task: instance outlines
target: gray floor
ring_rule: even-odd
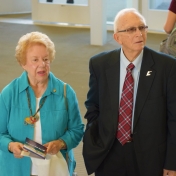
[[[106,45],[102,46],[90,46],[90,29],[72,28],[50,26],[44,26],[24,24],[6,23],[0,21],[0,84],[0,92],[2,88],[12,80],[20,75],[23,71],[16,61],[14,55],[17,42],[20,37],[28,32],[35,31],[39,31],[47,34],[55,44],[56,48],[56,57],[55,61],[51,64],[51,71],[59,78],[64,81],[68,83],[73,87],[77,94],[78,99],[82,116],[83,117],[86,111],[84,103],[88,89],[88,80],[89,76],[88,67],[89,58],[94,55],[100,52],[117,48],[119,45],[112,39],[113,32],[109,31]],[[79,176],[87,176],[82,156],[82,141],[79,146],[75,150],[75,154],[77,161],[77,166],[76,170]],[[153,34],[148,34],[148,38],[147,45],[155,50],[158,50],[160,41],[166,37],[165,35]],[[23,19],[27,18],[24,15]],[[83,118],[84,123],[86,124],[86,122]]]

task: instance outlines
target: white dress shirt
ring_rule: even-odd
[[[132,126],[131,131],[133,131],[133,126],[134,114],[135,104],[137,92],[138,84],[140,73],[141,66],[143,55],[143,50],[142,50],[138,57],[132,62],[134,65],[135,66],[133,70],[132,69],[132,74],[134,81],[134,85],[133,102],[133,107],[132,122]],[[120,106],[120,102],[123,86],[125,79],[127,71],[126,70],[127,66],[131,63],[126,57],[123,52],[122,48],[121,47],[120,60],[120,79],[119,96],[119,104]]]

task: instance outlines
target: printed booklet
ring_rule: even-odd
[[[27,150],[27,152],[25,151],[22,151],[21,155],[31,157],[43,159],[47,158],[46,157],[46,152],[47,148],[41,144],[38,143],[28,138],[27,137],[25,143],[23,147],[26,151]]]

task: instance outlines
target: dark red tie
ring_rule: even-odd
[[[117,137],[121,144],[124,145],[127,141],[131,139],[130,134],[131,136],[131,125],[132,121],[133,103],[133,97],[134,81],[132,75],[132,71],[134,67],[135,66],[131,63],[126,67],[127,72],[124,83],[121,97],[120,104],[119,113],[118,128],[117,133]]]

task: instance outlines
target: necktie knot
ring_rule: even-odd
[[[135,67],[133,63],[131,63],[127,66],[126,70],[128,71],[132,71],[134,67]]]

